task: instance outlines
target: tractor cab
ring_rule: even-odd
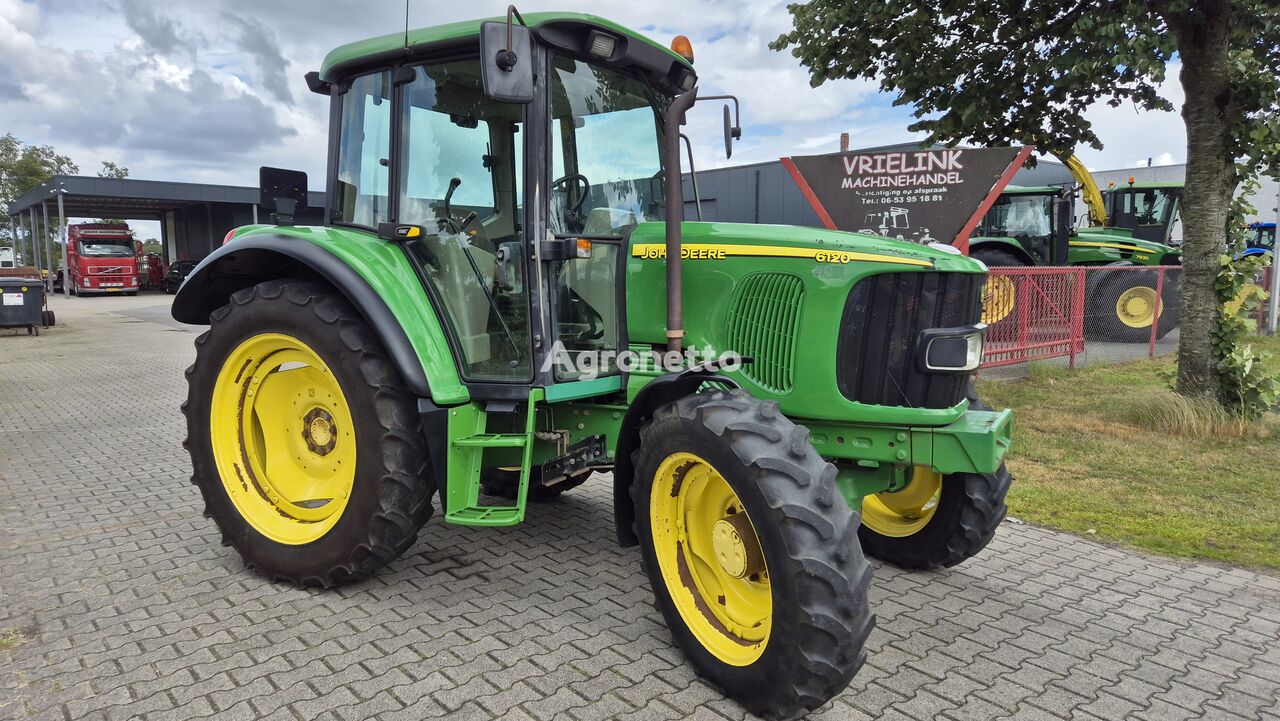
[[[1249,225],[1245,250],[1240,255],[1247,256],[1274,253],[1276,241],[1276,222],[1256,222]]]
[[[1029,260],[1026,265],[1061,265],[1066,263],[1073,211],[1071,194],[1052,186],[1021,187],[1009,186],[997,199],[977,227],[970,247],[976,250],[986,247]],[[995,262],[990,264],[1003,265],[1008,263]],[[976,255],[982,260],[983,252]]]
[[[431,298],[442,307],[450,347],[463,381],[479,396],[527,395],[498,384],[545,385],[575,381],[576,356],[620,350],[625,342],[618,277],[624,241],[640,222],[664,220],[663,115],[675,95],[692,87],[695,77],[688,61],[670,50],[628,34],[570,16],[529,15],[514,22],[484,22],[479,38],[447,44],[447,51],[404,56],[390,37],[386,60],[370,64],[367,43],[336,49],[309,81],[313,90],[331,95],[333,132],[330,151],[329,220],[334,225],[373,230],[404,247]],[[409,46],[436,44],[452,25],[408,35]],[[516,57],[509,71],[498,66],[497,56],[510,52]]]
[[[1174,226],[1179,220],[1179,208],[1183,190],[1183,183],[1163,182],[1137,183],[1131,177],[1128,182],[1122,185],[1111,184],[1103,193],[1108,227],[1130,230],[1134,238],[1167,245],[1171,243]]]

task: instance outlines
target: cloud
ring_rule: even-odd
[[[1176,110],[1169,112],[1140,110],[1128,103],[1114,108],[1100,102],[1086,111],[1085,116],[1105,146],[1101,152],[1081,147],[1077,153],[1089,168],[1108,169],[1145,166],[1148,158],[1152,158],[1155,165],[1182,163],[1186,161],[1186,138],[1184,121],[1178,111],[1184,102],[1184,93],[1179,81],[1180,63],[1173,63],[1166,68],[1166,79],[1159,87],[1160,95],[1169,101]]]
[[[317,69],[326,53],[338,45],[404,29],[403,3],[353,3],[348,0],[171,0],[161,3],[138,0],[0,0],[0,112],[7,128],[26,141],[53,145],[88,168],[107,158],[131,167],[134,177],[253,184],[258,164],[298,168],[322,178],[324,174],[328,100],[303,90],[302,71]],[[559,8],[599,14],[666,44],[676,33],[689,36],[695,51],[702,95],[735,93],[742,102],[743,137],[730,160],[724,160],[719,102],[699,103],[691,113],[685,132],[691,138],[699,168],[769,161],[782,156],[836,151],[840,132],[850,132],[853,148],[919,139],[905,129],[912,121],[909,108],[897,107],[868,80],[845,80],[810,88],[807,73],[790,54],[770,51],[766,44],[791,27],[785,0],[736,4],[719,0],[656,0],[643,4],[609,0],[559,0]],[[1100,105],[1087,113],[1107,147],[1102,151],[1082,150],[1081,156],[1090,167],[1113,168],[1167,156],[1177,163],[1186,158],[1182,119],[1175,113],[1143,113]],[[436,3],[410,0],[410,24],[418,27],[504,13],[507,2]],[[1165,94],[1178,106],[1182,98],[1175,66],[1170,68]]]
[[[187,34],[174,19],[159,15],[156,10],[156,3],[145,0],[121,0],[121,10],[128,26],[144,42],[147,47],[161,54],[170,55],[179,50],[194,51],[199,39]]]
[[[249,18],[223,12],[222,18],[237,31],[237,46],[253,58],[257,67],[259,83],[279,100],[292,104],[293,97],[286,74],[288,63],[280,50],[275,32],[270,28]]]
[[[122,39],[107,52],[69,49],[53,45],[39,34],[44,23],[30,17],[30,4],[14,8],[12,0],[0,0],[9,9],[28,10],[22,25],[0,18],[0,78],[10,79],[10,87],[0,87],[0,114],[9,120],[6,128],[28,143],[51,144],[89,168],[106,158],[129,166],[138,177],[161,177],[184,180],[192,168],[222,168],[222,172],[250,165],[253,152],[280,143],[297,134],[296,128],[281,122],[272,106],[233,76],[195,65],[195,61],[182,56],[171,60],[163,55],[181,47],[179,25],[148,19],[142,23],[151,37],[142,38],[131,20],[122,29]],[[173,170],[159,176],[146,172],[157,167]]]

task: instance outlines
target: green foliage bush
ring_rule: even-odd
[[[1222,405],[1246,418],[1255,418],[1280,405],[1280,374],[1269,368],[1273,359],[1271,353],[1256,350],[1249,341],[1250,327],[1260,304],[1268,299],[1268,292],[1253,282],[1264,268],[1273,262],[1270,254],[1236,258],[1234,253],[1220,256],[1215,286],[1218,312],[1216,327],[1212,334],[1212,343],[1218,376],[1218,400]],[[1236,253],[1243,249],[1246,230],[1245,215],[1250,210],[1242,195],[1232,207],[1229,225],[1229,238]],[[1256,186],[1256,182],[1249,176],[1244,185],[1246,192]]]

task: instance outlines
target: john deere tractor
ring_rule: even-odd
[[[754,712],[778,718],[818,707],[843,689],[861,665],[874,619],[868,606],[869,554],[910,569],[952,566],[981,551],[1004,516],[1011,413],[987,410],[969,395],[970,375],[981,359],[983,267],[949,249],[809,228],[682,222],[680,127],[699,97],[691,47],[683,37],[667,48],[600,17],[564,13],[517,14],[504,19],[464,22],[375,38],[337,48],[307,82],[332,103],[324,226],[292,225],[307,197],[302,174],[264,168],[262,194],[273,223],[241,227],[187,277],[172,306],[175,319],[211,327],[197,339],[185,411],[195,484],[225,541],[266,578],[324,588],[364,579],[407,550],[438,504],[444,523],[485,528],[520,524],[530,497],[549,497],[597,471],[611,471],[617,540],[634,546],[674,639],[697,671]],[[726,146],[739,134],[726,117]]]
[[[1067,165],[1080,185],[1092,225],[1075,227],[1074,189],[1051,186],[1007,187],[984,217],[970,243],[970,255],[990,266],[1068,265],[1073,266],[1180,266],[1181,252],[1168,244],[1180,197],[1181,184],[1115,186],[1101,192],[1084,166],[1073,157]],[[1178,272],[1167,272],[1162,283],[1156,273],[1123,272],[1091,274],[1086,291],[1086,333],[1101,339],[1125,342],[1146,342],[1150,339],[1152,322],[1157,323],[1156,336],[1161,338],[1179,324]],[[983,319],[989,323],[1010,322],[1016,290],[1010,278],[996,277],[988,294],[988,307]]]

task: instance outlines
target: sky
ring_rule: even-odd
[[[0,133],[10,132],[26,143],[49,144],[78,163],[83,174],[93,174],[106,159],[130,168],[132,178],[255,185],[259,165],[304,169],[319,188],[325,161],[327,99],[308,92],[302,75],[318,68],[326,51],[348,42],[404,29],[404,0],[0,0]],[[665,43],[678,33],[692,39],[702,95],[732,93],[741,99],[743,134],[730,161],[724,158],[719,106],[694,109],[688,129],[699,169],[767,161],[786,155],[837,151],[841,132],[850,132],[852,148],[911,141],[909,108],[898,107],[869,80],[836,81],[811,89],[806,72],[790,54],[771,51],[766,45],[791,26],[785,0],[745,3],[735,0],[651,0],[647,2],[559,0],[553,3],[520,3],[521,11],[554,10],[594,12]],[[1093,170],[1185,161],[1184,129],[1179,115],[1100,105],[1085,111],[1106,147],[1101,151],[1081,148],[1080,157]],[[465,3],[409,0],[410,25],[417,27],[503,13],[507,3],[478,0]],[[1182,100],[1174,66],[1162,91],[1178,107]]]

